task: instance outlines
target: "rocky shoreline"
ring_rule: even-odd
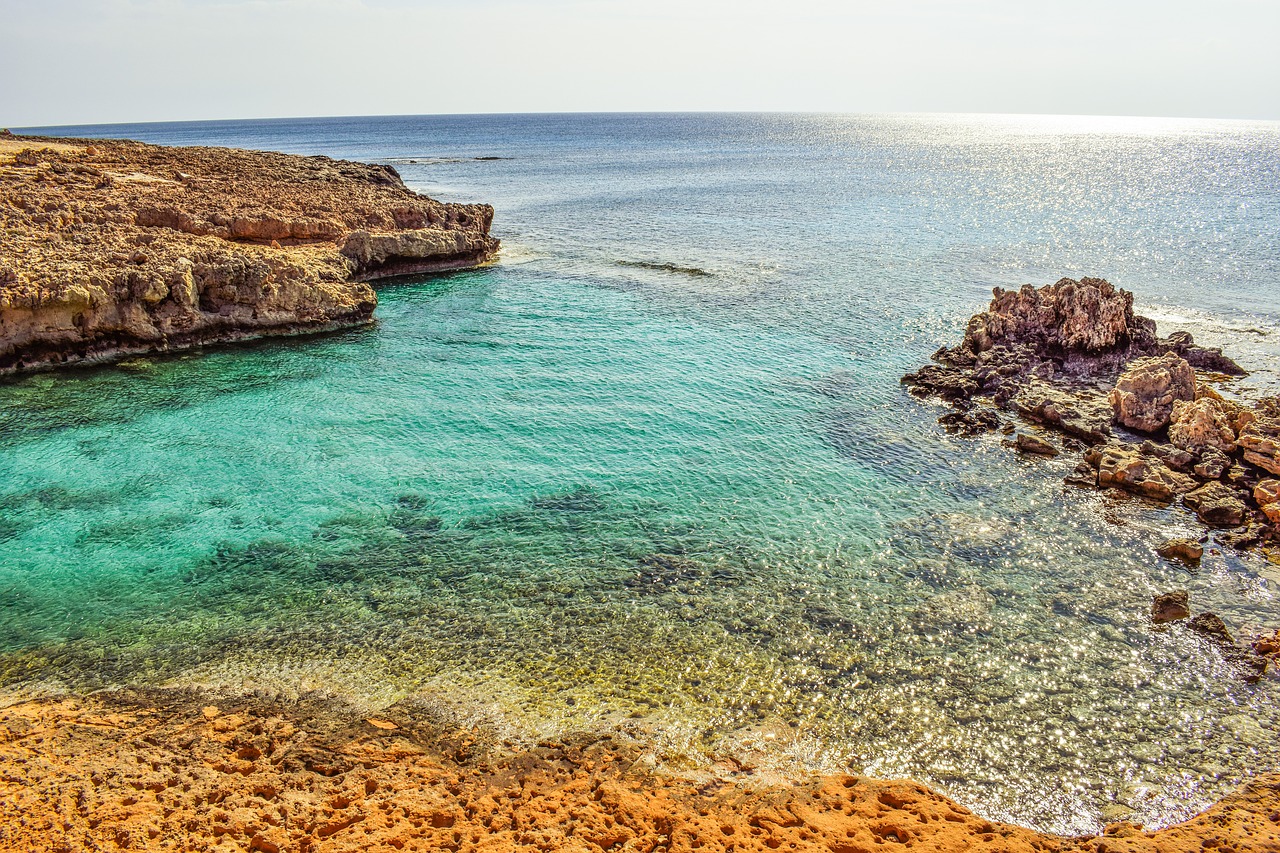
[[[164,147],[123,140],[86,140],[16,136],[0,134],[0,375],[69,364],[89,363],[258,337],[319,332],[371,322],[377,299],[369,281],[404,275],[473,267],[494,258],[499,244],[489,233],[494,210],[488,205],[445,204],[407,190],[394,168],[314,157],[207,147]]]
[[[1198,539],[1172,538],[1156,548],[1161,557],[1195,566],[1208,543],[1239,550],[1260,550],[1274,561],[1280,541],[1280,397],[1266,397],[1250,405],[1226,398],[1212,387],[1217,381],[1246,373],[1219,350],[1198,346],[1186,331],[1158,338],[1154,321],[1133,313],[1133,295],[1101,279],[1086,278],[1012,291],[997,288],[988,310],[970,317],[962,343],[936,351],[931,363],[901,380],[917,396],[942,398],[953,409],[938,420],[947,430],[967,436],[997,431],[1013,436],[1003,444],[1028,456],[1056,456],[1064,452],[1078,454],[1078,464],[1064,482],[1080,488],[1116,490],[1158,505],[1181,504],[1205,531]],[[1251,681],[1260,678],[1273,654],[1265,637],[1251,645],[1238,645],[1217,616],[1203,614],[1187,624],[1221,646]]]
[[[1280,776],[1260,776],[1193,820],[1153,832],[1125,822],[1109,825],[1099,837],[1063,838],[985,819],[919,784],[846,775],[808,778],[783,786],[737,781],[698,782],[655,776],[642,766],[636,746],[613,736],[581,735],[519,749],[499,742],[491,732],[441,717],[425,706],[402,702],[371,715],[322,696],[283,700],[260,695],[231,696],[172,689],[37,698],[9,695],[0,699],[0,847],[46,853],[80,850],[145,850],[354,851],[360,850],[731,851],[810,850],[857,853],[905,847],[923,851],[1147,853],[1219,849],[1245,853],[1280,850]]]

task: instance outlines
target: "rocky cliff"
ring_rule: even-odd
[[[170,148],[129,141],[49,139],[0,135],[0,373],[183,348],[220,341],[323,330],[370,322],[377,299],[367,281],[393,276],[474,266],[493,258],[499,242],[488,234],[494,210],[487,205],[443,204],[407,189],[394,168],[313,157],[206,147]]]

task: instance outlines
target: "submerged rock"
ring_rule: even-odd
[[[1161,356],[1137,359],[1122,373],[1109,397],[1117,421],[1130,428],[1149,433],[1156,432],[1169,424],[1174,404],[1179,401],[1191,401],[1195,399],[1196,380],[1194,372],[1188,362],[1173,353]]]

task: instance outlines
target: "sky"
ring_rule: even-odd
[[[122,122],[306,116],[532,112],[667,111],[980,112],[1280,119],[1280,3],[1275,0],[968,0],[542,0],[0,0],[0,127]]]

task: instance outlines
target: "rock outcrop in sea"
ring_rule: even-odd
[[[997,288],[988,310],[971,318],[961,344],[935,352],[933,363],[905,376],[902,381],[917,395],[942,397],[954,409],[939,420],[947,429],[969,435],[1000,429],[1014,431],[1002,418],[1009,413],[1058,435],[1063,448],[1083,452],[1069,483],[1086,487],[1119,489],[1162,504],[1179,501],[1224,545],[1243,549],[1280,541],[1280,422],[1280,398],[1266,398],[1250,406],[1226,399],[1211,386],[1214,380],[1246,373],[1220,350],[1198,346],[1186,331],[1159,338],[1154,321],[1134,313],[1132,294],[1098,278],[1083,278],[1037,288],[1029,284],[1014,292]],[[1043,438],[1021,437],[1007,444],[1022,452],[1047,455],[1058,448]]]
[[[408,190],[393,167],[310,157],[209,147],[173,148],[128,141],[51,139],[0,135],[0,373],[177,349],[251,337],[319,331],[370,322],[377,301],[368,280],[479,265],[494,256],[499,242],[488,234],[494,211],[489,205],[444,204]]]

